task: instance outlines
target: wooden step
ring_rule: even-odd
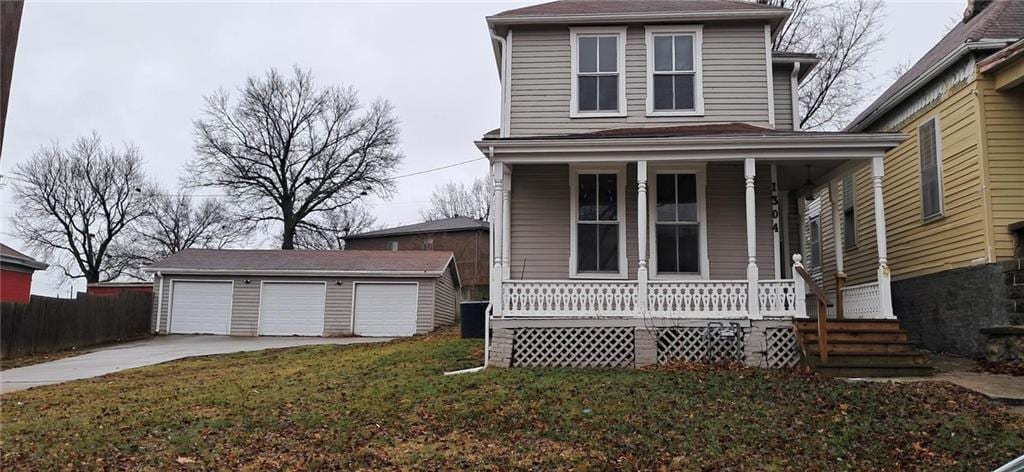
[[[823,375],[833,377],[861,378],[864,377],[925,377],[933,375],[933,369],[929,366],[897,367],[891,366],[882,367],[866,365],[857,366],[853,365],[839,366],[825,365],[821,365],[815,368],[815,371]]]
[[[908,352],[872,353],[837,353],[829,352],[828,361],[823,364],[832,367],[853,366],[890,367],[916,367],[929,365],[929,358],[927,354],[921,352],[912,351]],[[818,355],[809,353],[805,358],[805,362],[815,368],[823,363]]]
[[[830,331],[828,339],[830,343],[838,341],[890,342],[908,342],[908,336],[905,331],[879,330],[868,329],[870,330],[842,331]],[[808,343],[817,342],[818,338],[817,329],[810,331],[801,331],[804,341]]]
[[[905,341],[893,342],[863,341],[857,340],[853,341],[841,340],[837,340],[830,337],[828,343],[828,351],[831,356],[833,353],[882,354],[900,352],[910,352],[914,350],[911,345]],[[819,343],[815,340],[806,342],[807,352],[811,354],[818,354],[820,351]]]
[[[850,331],[852,332],[869,330],[878,331],[902,331],[897,320],[828,320],[826,327],[829,332]],[[795,322],[797,329],[802,332],[817,331],[818,327],[817,321],[805,321],[801,320]]]

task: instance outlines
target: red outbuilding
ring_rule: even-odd
[[[34,271],[47,269],[48,265],[38,261],[0,242],[0,301],[9,302],[28,303],[30,299],[32,275]]]

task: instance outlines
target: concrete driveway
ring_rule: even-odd
[[[168,335],[101,348],[86,354],[0,372],[0,393],[22,390],[37,386],[61,383],[73,380],[95,377],[122,370],[156,364],[186,357],[322,344],[340,345],[385,342],[393,338],[333,338],[311,337],[238,337],[203,335]]]

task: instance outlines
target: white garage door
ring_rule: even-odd
[[[175,281],[172,286],[171,321],[170,332],[188,334],[195,333],[229,335],[231,315],[232,291],[233,286],[232,282],[189,282]]]
[[[418,290],[417,284],[391,284],[355,283],[354,334],[365,336],[413,336],[416,331],[416,321]]]
[[[323,332],[325,309],[325,283],[294,283],[264,282],[261,289],[261,298],[259,328],[259,334],[288,336],[292,335],[307,336],[321,336]]]

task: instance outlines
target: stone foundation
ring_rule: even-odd
[[[1024,361],[1024,326],[1011,326],[1009,327],[1002,327],[986,328],[982,330],[982,334],[986,337],[984,357],[989,361],[994,362],[1020,362]]]
[[[790,319],[747,320],[743,319],[693,319],[681,320],[624,318],[620,319],[508,319],[492,321],[490,362],[492,367],[536,366],[545,367],[640,367],[677,362],[739,362],[752,367],[781,368],[795,366],[800,360],[793,324]]]
[[[951,270],[892,282],[892,294],[894,311],[903,327],[909,334],[911,341],[933,351],[953,353],[976,358],[983,355],[985,347],[985,337],[979,332],[983,328],[994,326],[1005,326],[1009,324],[1010,302],[1005,264],[995,263]]]

